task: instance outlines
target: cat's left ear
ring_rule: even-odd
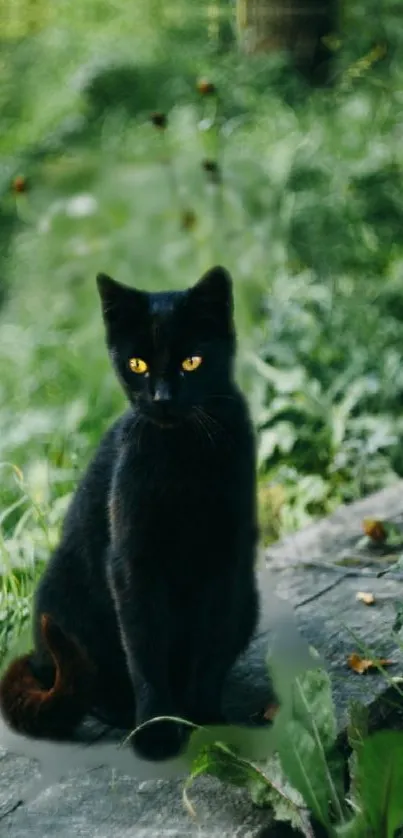
[[[191,295],[193,299],[197,299],[198,305],[215,313],[215,315],[225,320],[232,330],[233,324],[233,282],[230,274],[223,266],[215,266],[205,273],[197,283],[191,288]]]

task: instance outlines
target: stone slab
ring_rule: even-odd
[[[403,674],[402,655],[391,632],[394,614],[393,601],[403,597],[402,574],[377,577],[378,572],[399,548],[370,550],[359,545],[363,517],[391,518],[402,525],[402,552],[403,548],[403,481],[351,506],[342,507],[333,515],[269,548],[260,574],[263,606],[261,620],[254,642],[228,679],[225,704],[229,721],[241,724],[272,698],[266,663],[267,650],[289,664],[290,677],[309,665],[308,643],[318,650],[331,676],[339,726],[342,732],[350,699],[356,698],[369,706],[375,720],[380,707],[384,718],[391,687],[379,673],[359,677],[347,667],[347,656],[353,651],[369,652],[394,659],[393,676]],[[135,838],[200,836],[252,838],[275,833],[267,812],[253,808],[247,794],[208,778],[197,781],[191,797],[197,813],[196,822],[183,805],[182,790],[188,764],[184,759],[157,767],[137,762],[131,750],[118,745],[124,733],[87,725],[80,734],[81,741],[59,745],[40,743],[15,736],[2,724],[0,734],[0,835],[18,838],[30,834],[35,838],[71,838]],[[358,590],[370,590],[376,596],[376,604],[369,608],[355,600]],[[250,736],[250,747],[255,757],[267,733],[257,729]]]

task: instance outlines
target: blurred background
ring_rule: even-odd
[[[0,657],[26,621],[33,584],[56,541],[71,493],[105,429],[125,406],[107,358],[95,279],[98,270],[143,289],[183,288],[195,282],[203,271],[219,261],[234,274],[239,345],[238,377],[250,403],[258,435],[259,497],[262,534],[265,543],[403,476],[403,240],[403,85],[401,8],[398,0],[217,0],[15,0],[0,0],[0,525]]]

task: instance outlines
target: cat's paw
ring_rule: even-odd
[[[142,728],[132,735],[131,742],[133,747],[137,755],[143,759],[150,761],[160,761],[174,758],[180,755],[186,746],[189,734],[188,729],[183,725],[167,721],[156,721]]]

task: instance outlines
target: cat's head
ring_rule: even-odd
[[[160,425],[170,427],[185,418],[212,397],[226,396],[233,380],[233,364],[236,343],[233,310],[232,279],[223,267],[215,267],[206,273],[194,286],[184,291],[150,293],[125,286],[102,274],[98,275],[97,282],[101,299],[108,349],[117,374],[130,401],[135,404],[143,415]]]

